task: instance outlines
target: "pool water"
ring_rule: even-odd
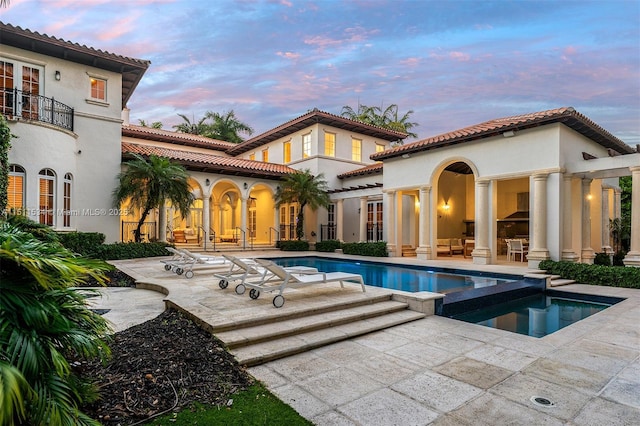
[[[474,311],[453,315],[452,318],[481,325],[535,337],[542,337],[572,324],[599,312],[616,302],[609,303],[577,300],[551,296],[547,293],[540,294],[490,306]]]
[[[314,267],[323,272],[339,272],[356,273],[363,276],[364,284],[409,292],[419,292],[424,291],[442,293],[458,292],[470,289],[497,285],[521,279],[522,277],[503,274],[486,274],[470,275],[465,271],[451,271],[440,268],[413,266],[403,266],[374,262],[330,259],[309,256],[303,257],[270,259],[281,266],[305,266]]]

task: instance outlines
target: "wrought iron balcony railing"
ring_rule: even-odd
[[[22,118],[28,120],[35,120],[51,124],[73,132],[74,126],[74,109],[54,99],[16,89],[10,89],[6,88],[0,90],[0,112],[8,118]]]

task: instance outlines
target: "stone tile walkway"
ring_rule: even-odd
[[[503,425],[640,425],[640,291],[636,290],[575,284],[562,287],[563,291],[621,297],[627,300],[540,339],[436,316],[429,317],[250,368],[249,372],[268,386],[271,391],[316,425]],[[164,275],[156,258],[136,261],[115,262],[126,272],[147,283],[148,288],[164,289],[168,296],[137,289],[107,289],[111,301],[117,300],[110,313],[113,323],[129,324],[129,313],[155,315],[149,306],[162,310],[161,300],[173,298],[190,307],[190,312],[207,323],[214,321],[231,321],[229,315],[250,315],[279,312],[266,300],[264,305],[246,304],[247,297],[218,289],[215,281],[205,273],[198,273],[192,280]],[[475,269],[467,262],[439,261],[437,266]],[[414,259],[388,259],[392,262],[426,264]],[[547,398],[552,405],[544,406],[534,401],[535,397]],[[505,265],[500,272],[515,272],[516,268]],[[304,303],[304,297],[294,303]]]

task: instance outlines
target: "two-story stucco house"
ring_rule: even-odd
[[[119,240],[120,212],[112,207],[111,194],[117,182],[115,178],[121,168],[121,112],[149,65],[148,61],[120,56],[16,27],[0,22],[0,108],[16,138],[12,139],[9,155],[9,208],[23,213],[30,218],[59,230],[103,231],[110,242]]]

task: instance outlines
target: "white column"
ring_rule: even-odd
[[[367,197],[360,197],[359,231],[359,242],[367,242],[367,237],[366,233],[367,231],[366,227],[367,223]]]
[[[623,261],[626,266],[640,267],[640,166],[630,167],[632,174],[632,188],[631,211],[631,231],[630,250],[625,257]]]
[[[491,259],[491,251],[489,247],[489,231],[490,227],[489,220],[490,211],[489,180],[476,180],[475,185],[476,199],[475,216],[476,214],[475,235],[475,246],[472,255],[474,264],[489,264]]]
[[[419,246],[416,250],[417,258],[420,259],[427,260],[432,258],[432,252],[429,235],[430,235],[430,225],[431,207],[430,203],[431,187],[429,186],[420,187],[419,198],[420,207],[419,222]]]
[[[336,239],[339,241],[344,242],[344,236],[343,238],[344,228],[344,208],[343,203],[344,205],[344,199],[340,199],[336,201]]]
[[[158,210],[158,240],[162,242],[166,242],[167,230],[167,224],[166,209],[164,199],[160,204]]]
[[[528,256],[528,266],[531,268],[537,268],[539,262],[550,258],[547,246],[547,184],[548,174],[537,174],[533,176],[534,190],[534,202],[532,219],[533,225],[533,231],[532,240],[530,244]]]
[[[247,225],[247,198],[243,197],[241,197],[241,222],[240,227],[244,232],[244,234],[240,233],[239,238],[243,238],[245,242],[247,238],[248,240]]]
[[[274,222],[273,226],[276,231],[275,235],[272,235],[277,239],[275,240],[279,240],[281,237],[279,233],[280,233],[280,217],[279,210],[280,210],[278,206],[274,206],[275,213],[274,216]],[[278,241],[274,241],[275,244]]]
[[[387,250],[390,256],[396,256],[396,237],[395,233],[396,221],[396,191],[386,191],[385,194],[386,200],[385,204],[387,211],[386,217],[386,221],[387,225],[385,226],[386,230],[387,238]]]
[[[563,193],[562,197],[563,201],[563,219],[562,229],[563,231],[561,260],[572,262],[576,262],[579,257],[573,250],[573,237],[572,228],[573,216],[572,193],[572,174],[565,174],[563,177]]]
[[[212,213],[213,217],[213,229],[216,233],[220,234],[222,232],[220,228],[221,224],[221,212],[220,203],[214,200],[213,205],[213,209]]]
[[[204,238],[204,242],[205,248],[209,244],[210,224],[211,223],[210,218],[211,213],[210,208],[210,199],[209,195],[203,195],[203,218]]]
[[[622,192],[620,188],[614,188],[613,207],[613,218],[616,219],[620,219],[621,217],[621,192]]]
[[[590,186],[593,179],[585,179],[582,180],[582,202],[583,206],[582,213],[582,239],[581,262],[592,264],[595,257],[594,251],[591,247],[591,199]]]
[[[602,186],[601,203],[601,251],[610,254],[614,252],[611,247],[610,228],[610,211],[609,196],[610,188],[606,186]]]

